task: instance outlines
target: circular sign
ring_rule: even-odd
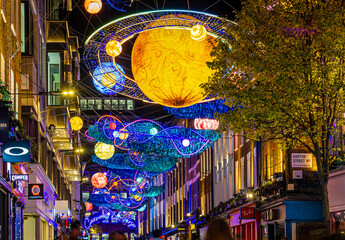
[[[31,191],[34,196],[38,196],[40,194],[41,190],[39,186],[40,185],[34,185],[33,187],[32,185]]]

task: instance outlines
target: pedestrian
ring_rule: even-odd
[[[122,231],[118,230],[113,232],[112,232],[109,237],[109,240],[127,240],[127,237],[126,236]]]
[[[232,236],[231,235],[229,226],[226,223],[223,219],[214,219],[210,224],[207,230],[206,236],[206,240],[233,240]]]
[[[79,220],[75,220],[77,221],[72,222],[71,226],[71,230],[69,234],[69,240],[78,240],[80,236],[82,236],[81,228],[81,224]]]

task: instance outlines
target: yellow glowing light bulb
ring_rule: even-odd
[[[109,159],[114,155],[115,151],[115,147],[113,145],[107,144],[100,142],[99,142],[95,145],[94,152],[95,150],[95,155],[99,158],[103,160],[105,160]]]
[[[109,56],[114,57],[115,57],[121,54],[122,50],[122,46],[121,45],[118,41],[114,40],[109,41],[106,45],[106,51]]]
[[[119,138],[122,140],[123,140],[127,139],[129,135],[128,132],[120,132]]]
[[[83,121],[80,117],[76,116],[74,118],[73,116],[70,120],[70,122],[72,130],[76,131],[81,129],[83,126]]]
[[[199,24],[198,24],[194,26],[193,26],[191,30],[191,38],[196,41],[199,42],[205,40],[207,36],[207,32],[205,27]]]

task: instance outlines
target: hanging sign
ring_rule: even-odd
[[[27,174],[12,174],[11,176],[11,180],[12,182],[17,181],[24,181],[29,182],[29,175]]]
[[[8,111],[8,107],[0,107],[0,113],[1,111],[0,118],[0,141],[1,143],[5,143],[8,142],[9,136],[9,122]]]
[[[28,184],[28,199],[32,199],[35,200],[40,199],[44,199],[44,185],[42,184]]]
[[[3,158],[4,162],[30,162],[30,141],[11,141],[9,142],[4,144],[3,149]]]
[[[291,156],[291,163],[293,168],[312,168],[312,154],[310,153],[292,153]]]

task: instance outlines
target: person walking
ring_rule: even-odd
[[[109,240],[127,240],[127,237],[126,236],[122,231],[118,230],[113,232],[112,232],[109,237]]]
[[[81,235],[82,235],[81,228],[81,224],[79,220],[75,220],[77,221],[72,222],[71,226],[71,230],[69,234],[69,238],[67,239],[72,240],[78,240]]]
[[[226,223],[223,219],[216,219],[212,221],[209,226],[206,233],[206,240],[233,240],[232,236],[231,235],[229,226]]]

